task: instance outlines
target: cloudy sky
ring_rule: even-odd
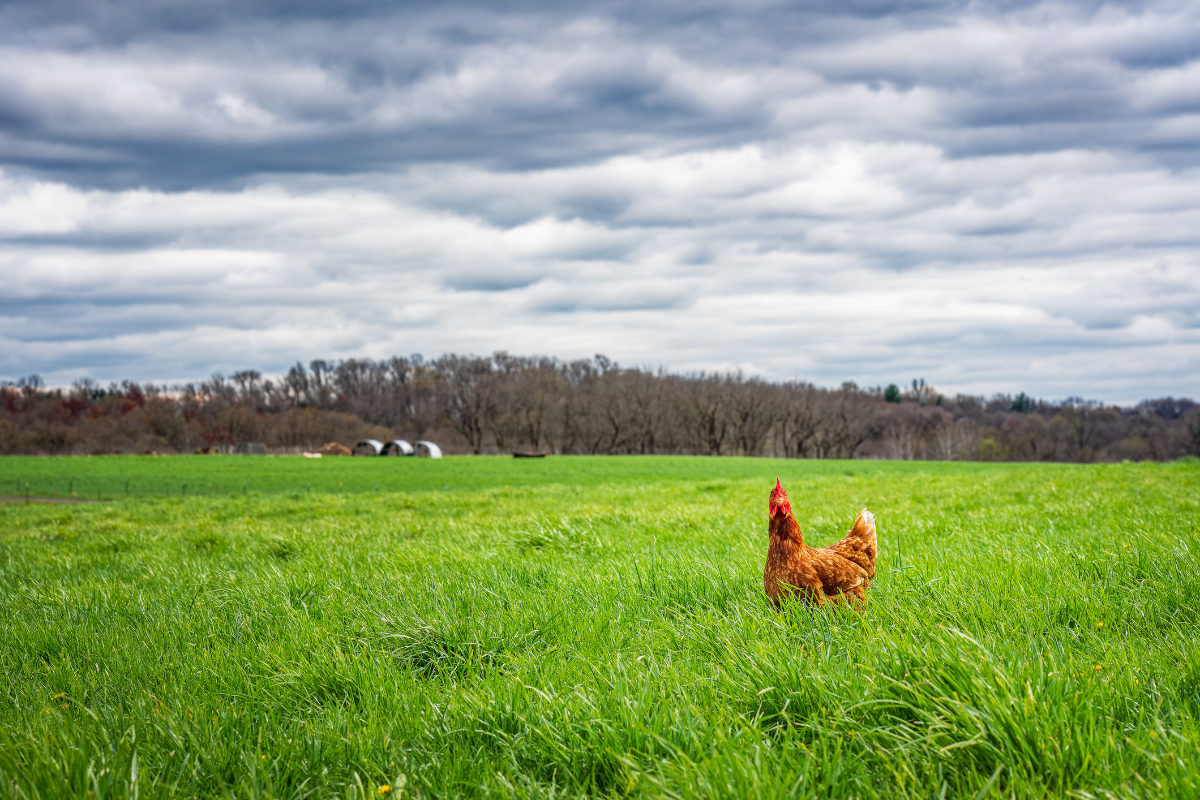
[[[84,377],[175,382],[249,367],[274,375],[299,359],[505,351],[575,358],[602,352],[621,363],[679,370],[736,369],[766,377],[874,385],[923,377],[946,392],[1015,392],[1127,402],[1170,394],[1200,396],[1200,4],[1053,2],[731,2],[453,3],[39,0],[0,3],[0,380],[38,373],[53,386]]]

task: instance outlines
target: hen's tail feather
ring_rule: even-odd
[[[874,515],[864,507],[851,529],[843,539],[830,548],[863,568],[869,578],[874,578],[877,552],[877,539]]]
[[[857,517],[855,522],[845,539],[857,539],[863,541],[876,542],[876,532],[874,515],[868,510],[864,508]]]

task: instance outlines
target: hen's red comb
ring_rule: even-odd
[[[787,498],[786,493],[781,484],[779,478],[777,478],[777,485],[772,491],[770,495],[768,506],[769,513],[773,516],[777,510],[783,510],[785,513],[790,512],[790,503]]]

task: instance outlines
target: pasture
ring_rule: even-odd
[[[1200,463],[1065,465],[789,461],[676,457],[356,459],[185,456],[0,459],[4,495],[26,480],[33,495],[118,497],[102,504],[0,506],[0,796],[25,797],[876,797],[1200,797],[1200,560]],[[879,575],[865,613],[769,608],[762,592],[767,493],[781,476],[809,544],[825,545],[840,537],[863,505],[878,515]]]

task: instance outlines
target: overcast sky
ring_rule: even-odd
[[[175,383],[250,367],[274,375],[301,359],[504,351],[575,358],[601,352],[625,366],[740,370],[769,378],[876,385],[922,377],[944,391],[1090,397],[1117,403],[1200,392],[1200,3],[816,2],[373,3],[0,1],[0,380],[38,373],[53,386],[86,377]]]

